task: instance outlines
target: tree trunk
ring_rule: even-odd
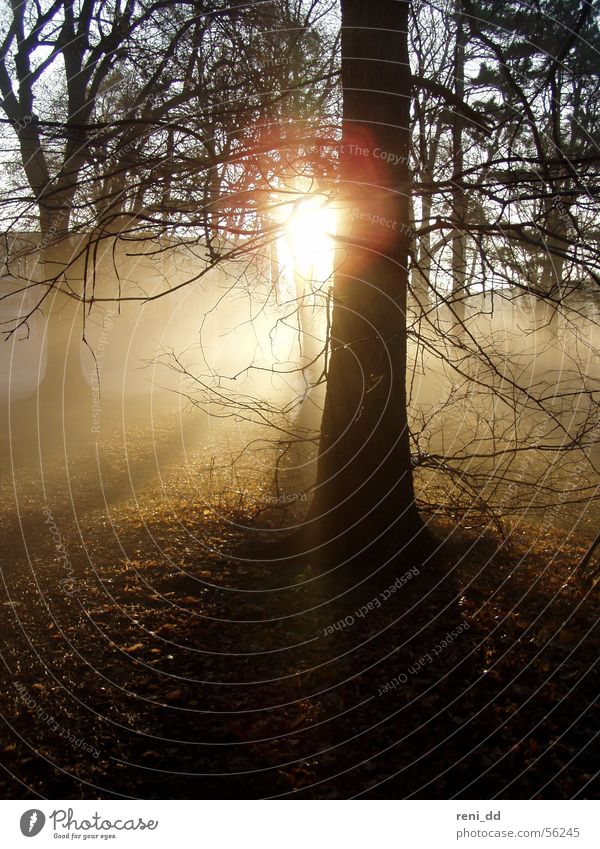
[[[426,233],[421,237],[417,259],[417,266],[413,271],[413,278],[412,289],[414,297],[421,313],[430,311],[432,305],[431,290],[431,272],[432,268],[431,251],[431,233]],[[431,195],[427,194],[422,197],[422,223],[425,227],[431,222],[432,200]],[[425,179],[433,179],[432,175],[424,173]]]
[[[453,170],[455,183],[453,189],[452,217],[456,224],[452,242],[452,293],[451,302],[452,320],[459,330],[463,328],[465,315],[466,283],[466,240],[465,233],[466,199],[462,185],[464,165],[463,138],[464,118],[456,109],[453,121]],[[456,37],[454,61],[455,94],[462,102],[465,98],[465,49],[466,37],[462,7],[462,0],[455,0]]]
[[[376,543],[391,543],[396,551],[423,527],[414,500],[406,401],[406,305],[408,282],[410,178],[408,165],[411,84],[407,38],[409,3],[384,0],[369,5],[362,0],[342,0],[343,149],[341,171],[344,206],[340,252],[334,280],[334,302],[331,333],[331,353],[322,426],[315,498],[308,521],[319,529],[318,542],[346,555],[363,551]]]
[[[79,406],[90,401],[91,389],[84,377],[81,366],[82,330],[82,319],[81,304],[76,300],[60,293],[71,287],[77,293],[81,292],[84,269],[83,259],[73,262],[78,252],[83,249],[66,237],[59,241],[42,244],[40,260],[43,279],[54,286],[44,304],[46,317],[46,370],[38,391],[38,397],[45,407],[57,412],[66,407]]]

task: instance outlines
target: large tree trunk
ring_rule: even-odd
[[[341,170],[344,205],[340,254],[335,275],[330,361],[322,426],[316,490],[309,523],[319,529],[319,543],[344,554],[357,553],[377,543],[390,542],[397,550],[423,527],[414,501],[406,402],[406,302],[408,285],[409,223],[409,122],[411,87],[407,38],[409,3],[385,0],[370,5],[362,0],[342,0],[342,76],[344,93],[343,148]]]

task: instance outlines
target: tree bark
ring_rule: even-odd
[[[408,165],[411,86],[407,38],[409,3],[384,0],[369,5],[362,0],[342,0],[343,148],[341,162],[343,203],[341,243],[334,281],[331,350],[314,501],[308,521],[317,525],[320,546],[331,546],[346,556],[379,543],[392,543],[396,549],[423,528],[414,499],[406,400],[406,306],[408,283],[410,178]]]
[[[457,109],[454,114],[453,129],[453,164],[454,180],[452,210],[452,218],[457,223],[452,242],[452,287],[451,306],[453,323],[461,329],[465,320],[466,276],[466,240],[465,233],[466,199],[462,186],[464,163],[463,140],[464,117]],[[464,101],[465,93],[465,52],[466,36],[462,6],[462,0],[455,0],[456,37],[454,61],[454,92],[459,101]]]
[[[79,301],[61,293],[70,288],[79,294],[82,290],[83,260],[74,261],[77,252],[82,250],[73,239],[66,237],[54,242],[45,236],[47,243],[42,242],[40,258],[43,280],[54,287],[45,302],[46,326],[46,369],[38,390],[38,398],[46,408],[51,408],[57,415],[63,408],[76,407],[90,401],[91,389],[84,376],[81,367],[82,331],[82,307]]]

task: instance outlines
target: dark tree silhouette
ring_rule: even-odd
[[[345,554],[360,554],[364,563],[364,548],[392,539],[395,546],[409,540],[422,527],[414,499],[406,402],[406,308],[408,284],[410,174],[409,170],[411,82],[407,37],[409,3],[384,0],[373,7],[356,0],[343,0],[342,11],[343,147],[340,166],[343,213],[339,263],[335,273],[331,347],[314,504],[308,522],[318,524],[320,540]],[[387,162],[373,156],[376,149],[396,155]]]

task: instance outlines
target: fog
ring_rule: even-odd
[[[209,270],[204,246],[152,240],[110,240],[97,255],[91,280],[79,246],[71,244],[66,278],[75,291],[93,291],[94,302],[84,308],[57,300],[51,311],[42,306],[0,348],[0,391],[3,410],[2,443],[4,468],[14,471],[3,480],[6,501],[29,504],[42,497],[61,499],[75,512],[110,509],[157,487],[165,498],[177,490],[218,511],[266,509],[268,521],[285,523],[302,513],[309,501],[324,388],[323,380],[333,249],[324,243],[307,256],[297,234],[271,248],[239,255]],[[409,389],[417,484],[422,506],[431,513],[441,506],[457,515],[472,510],[486,517],[488,509],[534,523],[557,502],[561,509],[554,521],[570,527],[580,519],[591,535],[595,523],[589,507],[598,483],[599,446],[585,447],[598,437],[597,395],[600,372],[600,300],[589,292],[568,299],[557,313],[528,295],[507,288],[467,297],[462,327],[442,300],[420,311],[411,299],[409,315]],[[25,259],[13,260],[3,282],[2,320],[29,313],[40,291],[23,283],[40,279],[39,257],[30,251]],[[64,397],[59,371],[75,350],[78,367],[68,369]],[[572,504],[570,474],[575,467],[581,504]],[[36,389],[54,385],[51,402],[37,403]],[[579,441],[569,453],[549,451]],[[85,383],[75,388],[77,370]]]

